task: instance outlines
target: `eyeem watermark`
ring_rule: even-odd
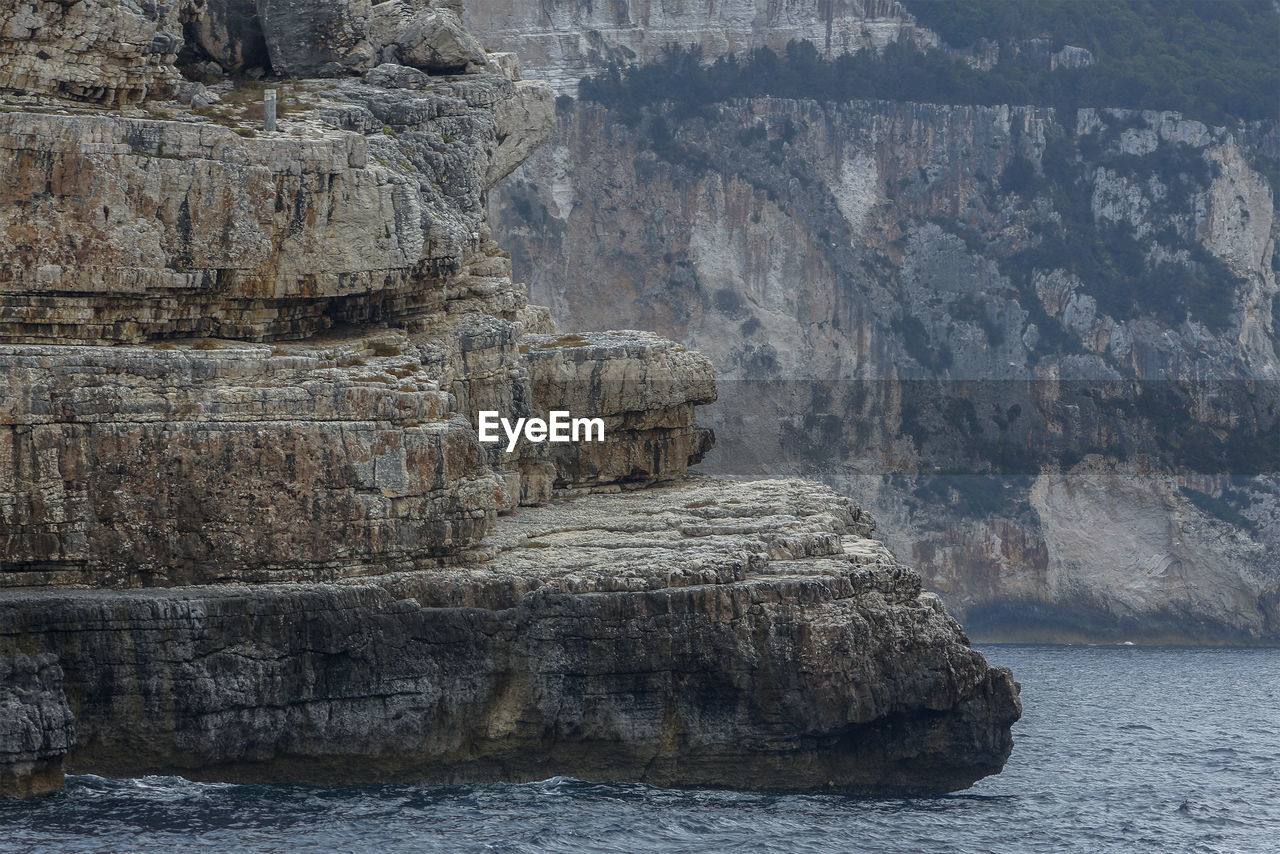
[[[603,442],[605,438],[605,427],[603,418],[574,418],[568,410],[553,410],[548,413],[549,418],[519,418],[513,423],[493,410],[483,410],[478,413],[478,439],[484,443],[500,442],[499,427],[507,439],[506,452],[513,452],[522,436],[531,443]]]

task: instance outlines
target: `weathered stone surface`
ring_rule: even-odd
[[[257,0],[257,7],[273,69],[282,75],[304,77],[335,76],[372,67],[377,57],[377,49],[365,38],[373,6],[369,0]]]
[[[622,481],[653,481],[701,461],[713,443],[711,431],[695,426],[693,407],[712,403],[716,398],[714,369],[705,357],[652,334],[633,332],[608,332],[587,335],[530,335],[522,339],[523,362],[528,369],[535,415],[545,419],[552,408],[576,415],[587,413],[604,421],[605,441],[588,444],[522,446],[521,466],[528,469],[544,459],[553,463],[558,488],[599,485]]]
[[[713,471],[742,476],[818,476],[867,505],[885,525],[886,537],[976,636],[1007,640],[1280,643],[1280,457],[1280,328],[1275,193],[1264,167],[1275,158],[1275,123],[1217,129],[1174,113],[1083,109],[1071,116],[1029,107],[874,103],[829,104],[762,98],[724,104],[712,119],[669,123],[687,157],[657,156],[645,131],[594,102],[563,106],[554,140],[489,195],[494,232],[515,259],[516,273],[565,329],[649,328],[704,353],[718,369],[720,402],[699,420],[716,430],[721,450],[707,460]],[[1077,253],[1051,241],[1064,222],[1075,240],[1088,229],[1126,239],[1148,264],[1171,263],[1139,286],[1117,273],[1068,274]],[[1002,176],[1020,163],[1034,175],[1017,192]],[[1192,297],[1174,298],[1178,278],[1195,282]]]
[[[687,0],[677,3],[655,3],[650,0],[614,0],[608,4],[586,0],[487,0],[466,4],[466,23],[486,44],[519,53],[535,78],[547,80],[559,94],[576,95],[579,79],[612,63],[639,63],[659,59],[665,45],[698,43],[706,56],[711,57],[767,46],[780,52],[792,40],[809,40],[829,57],[869,47],[878,50],[893,42],[906,41],[924,47],[938,44],[935,33],[918,25],[906,7],[895,0],[740,0],[726,3],[713,0]]]
[[[266,69],[270,67],[270,58],[255,0],[184,0],[182,14],[185,36],[189,44],[198,48],[227,72],[239,72],[251,69]]]
[[[441,304],[441,279],[476,249],[483,221],[482,193],[547,135],[550,119],[546,86],[487,75],[436,84],[431,92],[383,89],[352,81],[313,108],[349,131],[302,119],[289,133],[249,140],[218,124],[15,112],[0,115],[0,306],[4,313],[0,341],[90,343],[197,334],[255,340],[302,337],[337,323],[403,316]]]
[[[166,97],[180,79],[173,64],[182,41],[176,3],[145,2],[141,0],[8,0],[0,5],[0,93],[59,97],[117,107],[138,102],[149,97]]]
[[[659,491],[604,495],[682,475],[711,445],[693,410],[716,396],[707,359],[643,332],[560,336],[545,309],[530,305],[484,225],[484,194],[547,134],[551,92],[502,60],[477,62],[493,72],[440,78],[406,66],[377,23],[461,14],[454,0],[389,4],[260,1],[256,6],[274,71],[364,76],[278,84],[289,103],[277,134],[258,136],[243,102],[255,92],[213,82],[218,108],[104,115],[31,100],[0,120],[0,654],[19,678],[0,687],[0,773],[17,795],[56,786],[76,710],[73,769],[107,774],[178,773],[215,780],[525,780],[555,774],[661,783],[928,793],[966,786],[1004,764],[1019,706],[1009,672],[988,667],[934,598],[870,536],[871,521],[853,504],[802,481],[748,485],[695,481]],[[597,445],[482,447],[472,425],[481,406],[515,418],[561,409],[606,420],[608,440]],[[204,54],[244,64],[251,17],[242,5],[190,0],[181,9]],[[570,496],[531,511],[516,506]]]
[[[395,62],[437,73],[450,74],[487,70],[488,63],[483,45],[465,28],[456,4],[408,0],[388,0],[375,4],[362,0],[256,0],[273,68],[281,73],[302,76],[335,76],[367,70],[380,63]]]
[[[988,667],[915,576],[872,539],[868,517],[846,500],[804,481],[733,484],[696,480],[678,487],[586,499],[522,511],[501,521],[487,562],[462,568],[326,585],[268,585],[117,592],[56,590],[0,592],[0,650],[18,642],[59,654],[77,721],[78,743],[68,768],[120,776],[168,772],[219,780],[523,780],[563,774],[589,779],[629,779],[661,784],[911,793],[950,791],[1000,769],[1010,749],[1009,727],[1020,711],[1009,671]]]
[[[0,346],[0,542],[0,586],[79,583],[122,586],[329,578],[402,570],[420,563],[453,560],[478,543],[498,510],[549,499],[554,492],[625,483],[632,486],[682,474],[712,446],[709,431],[696,427],[694,406],[714,400],[714,371],[704,357],[645,333],[612,333],[584,339],[557,335],[510,281],[506,258],[481,254],[443,288],[441,311],[417,317],[413,332],[377,327],[272,347],[211,339],[138,347]],[[482,408],[515,420],[561,410],[604,420],[604,442],[480,446],[474,427]]]
[[[444,10],[416,14],[395,36],[396,52],[401,62],[410,66],[436,72],[456,72],[470,68],[487,68],[487,63],[484,48],[476,38],[466,31],[457,13]]]
[[[286,351],[224,343],[220,349],[0,347],[0,387],[5,405],[0,417],[0,584],[173,585],[231,580],[318,579],[386,571],[455,556],[480,539],[501,503],[501,482],[489,468],[471,425],[451,412],[451,402],[418,362],[408,357],[374,355],[397,348],[360,339]]]
[[[63,688],[63,674],[54,654],[44,652],[33,655],[7,651],[0,654],[0,798],[27,798],[60,790],[64,784],[64,756],[75,743],[75,725]]]

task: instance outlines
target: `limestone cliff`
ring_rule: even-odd
[[[780,51],[791,40],[813,41],[830,57],[867,47],[881,48],[892,42],[907,41],[923,46],[938,44],[936,35],[919,25],[898,0],[797,0],[781,3],[770,0],[732,0],[728,2],[653,2],[649,0],[623,0],[606,4],[582,0],[540,0],[537,4],[520,0],[491,0],[466,7],[470,26],[491,43],[521,55],[533,77],[548,81],[558,94],[576,95],[579,78],[612,63],[648,62],[660,56],[667,45],[699,44],[708,57],[766,46]]]
[[[58,46],[0,83],[0,526],[0,795],[34,795],[60,786],[62,768],[108,774],[179,773],[209,779],[341,781],[528,779],[558,774],[670,784],[925,793],[963,787],[1003,766],[1019,704],[1011,673],[987,666],[933,596],[874,539],[868,516],[850,501],[803,481],[745,485],[683,478],[713,445],[693,410],[716,399],[715,373],[706,357],[646,332],[559,333],[546,309],[531,305],[485,225],[485,193],[548,135],[551,89],[521,77],[513,57],[484,53],[463,27],[458,3],[192,0],[178,5],[124,4],[99,34],[88,6],[0,1],[0,12],[27,29],[2,34],[0,57],[28,57],[28,42]],[[563,410],[603,420],[603,442],[483,444],[475,428],[481,409],[516,418]],[[264,128],[263,73],[281,96],[277,130]],[[101,65],[100,87],[62,82]],[[147,46],[117,36],[122,27],[146,30]]]
[[[871,102],[837,104],[758,98],[717,104],[692,118],[651,109],[637,120],[594,103],[563,102],[553,141],[489,197],[495,227],[533,293],[560,320],[586,329],[635,324],[704,351],[720,371],[720,402],[708,413],[725,449],[711,464],[738,475],[819,477],[874,509],[898,552],[912,555],[927,581],[984,638],[1280,642],[1279,507],[1280,359],[1274,180],[1277,131],[1274,122],[1215,128],[1174,113],[1087,109],[1065,116],[1047,108]]]
[[[986,665],[912,571],[902,567],[873,539],[864,513],[827,491],[796,481],[739,485],[697,481],[647,492],[600,496],[523,511],[500,526],[487,561],[446,571],[401,573],[329,585],[243,584],[111,593],[61,588],[0,591],[0,643],[55,648],[61,660],[79,743],[68,759],[70,769],[117,775],[179,773],[200,779],[339,782],[525,780],[553,776],[772,789],[830,788],[871,793],[948,791],[999,770],[1010,749],[1009,727],[1020,711],[1009,672]]]

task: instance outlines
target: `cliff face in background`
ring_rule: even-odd
[[[937,36],[918,25],[897,0],[792,0],[782,3],[771,0],[731,0],[727,2],[654,2],[646,0],[599,3],[588,0],[498,0],[468,5],[466,12],[471,27],[489,42],[518,54],[536,78],[548,81],[558,94],[576,95],[581,76],[610,63],[646,62],[658,58],[667,44],[700,44],[708,57],[766,46],[779,50],[792,40],[810,40],[830,56],[904,40],[923,46],[937,44]]]
[[[1054,640],[1102,639],[1275,642],[1280,639],[1280,481],[1275,477],[1280,403],[1275,202],[1268,170],[1280,151],[1275,122],[1218,129],[1173,113],[1088,109],[1066,116],[1046,108],[871,102],[833,104],[756,97],[712,106],[696,117],[649,107],[638,120],[592,102],[563,103],[553,141],[489,196],[492,219],[520,274],[558,320],[589,329],[634,324],[706,352],[720,373],[720,400],[708,415],[723,443],[717,470],[752,476],[802,474],[824,480],[875,510],[892,545],[918,563],[926,581],[982,637]]]
[[[522,79],[514,56],[486,53],[463,26],[458,3],[196,0],[172,5],[2,2],[0,99],[0,660],[0,796],[41,794],[61,786],[63,769],[110,774],[181,773],[206,779],[334,782],[524,780],[560,774],[664,784],[932,793],[963,787],[1003,767],[1020,707],[1010,672],[988,666],[933,595],[872,536],[872,521],[856,504],[803,480],[743,485],[684,477],[713,445],[694,409],[716,399],[715,372],[706,357],[648,332],[560,334],[546,309],[531,304],[485,224],[485,193],[549,135],[551,88]],[[515,419],[561,410],[605,421],[604,442],[481,444],[474,426],[482,408]],[[264,131],[261,74],[281,74],[278,130]]]

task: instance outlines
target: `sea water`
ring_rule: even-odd
[[[657,852],[1001,852],[1280,852],[1280,650],[1003,645],[979,647],[993,663],[1010,666],[1021,683],[1025,714],[1014,730],[1015,750],[1004,772],[960,793],[940,797],[869,799],[820,794],[794,795],[668,790],[633,784],[598,784],[559,778],[525,785],[325,787],[200,784],[173,777],[116,780],[73,775],[65,792],[33,803],[0,803],[0,851],[224,851]]]

